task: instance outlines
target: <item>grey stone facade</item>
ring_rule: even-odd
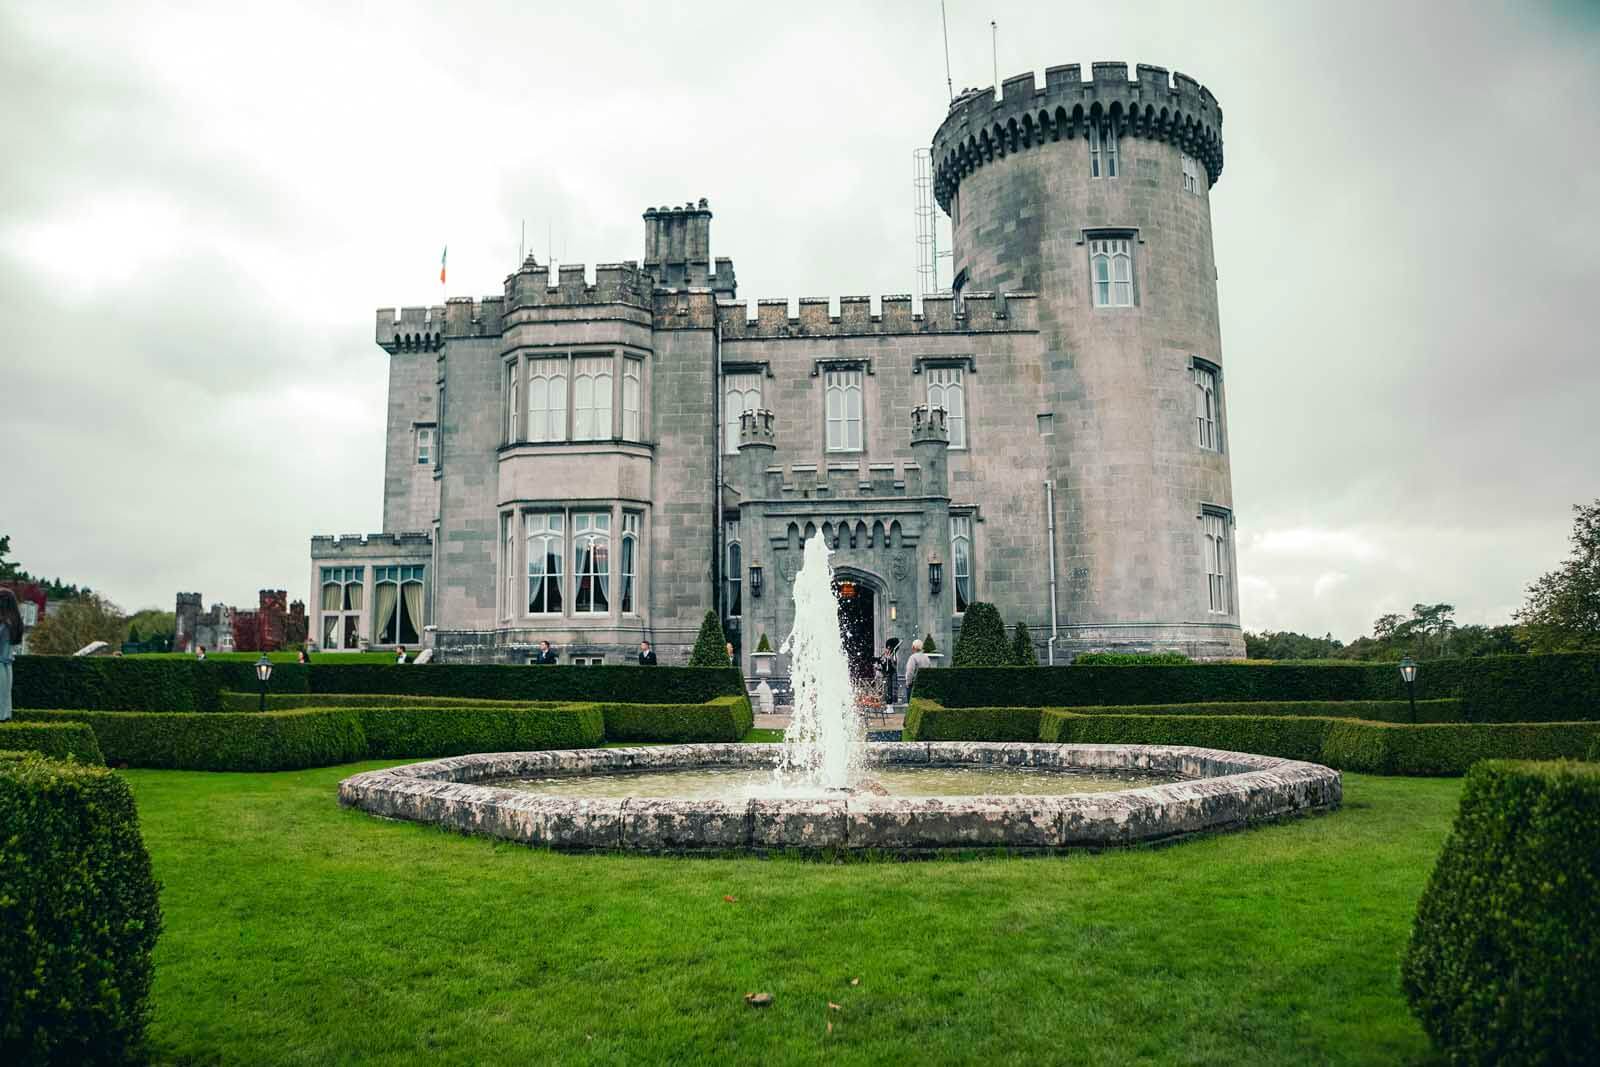
[[[1194,81],[1154,68],[1098,64],[1086,83],[1076,67],[1052,68],[1041,90],[1029,76],[958,98],[933,139],[937,197],[953,219],[956,290],[914,306],[910,297],[802,299],[791,318],[788,301],[739,302],[732,261],[710,258],[708,204],[647,210],[644,261],[551,270],[529,257],[496,297],[377,312],[376,341],[391,357],[383,535],[354,543],[313,540],[313,585],[340,558],[426,562],[426,622],[441,659],[519,661],[546,638],[565,662],[630,661],[641,637],[652,639],[662,662],[683,662],[708,607],[722,613],[746,664],[763,633],[776,648],[792,626],[790,585],[807,532],[826,533],[861,608],[853,624],[872,647],[929,633],[947,650],[960,630],[959,598],[994,602],[1007,622],[1027,621],[1044,660],[1090,649],[1176,649],[1207,658],[1242,655],[1209,191],[1221,169],[1220,108]],[[1128,306],[1098,306],[1090,251],[1109,236],[1129,249]],[[1216,385],[1210,445],[1196,424],[1199,375]],[[1050,648],[1053,577],[1059,637]],[[1050,567],[1052,497],[1056,569]]]

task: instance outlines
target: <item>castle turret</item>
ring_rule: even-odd
[[[772,464],[776,452],[774,422],[774,414],[769,410],[746,410],[741,414],[738,450],[738,489],[748,498],[758,498],[764,495],[767,468]]]
[[[923,405],[912,408],[911,444],[914,457],[921,474],[922,494],[927,497],[947,498],[949,494],[948,465],[949,436],[947,426],[947,413],[944,408]]]
[[[1051,68],[1041,89],[1031,73],[1005,80],[998,100],[993,90],[963,93],[932,138],[936,198],[952,219],[956,291],[1027,289],[1038,292],[1045,404],[1055,432],[1043,442],[1058,486],[1062,595],[1068,647],[1178,647],[1203,656],[1242,655],[1231,547],[1232,504],[1209,195],[1222,170],[1221,110],[1211,93],[1190,77],[1142,64],[1131,81],[1125,63],[1096,63],[1087,82],[1076,65]]]

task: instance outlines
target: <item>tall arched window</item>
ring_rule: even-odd
[[[643,360],[628,357],[623,359],[623,438],[632,441],[642,441],[642,374]]]
[[[725,452],[730,455],[738,452],[741,415],[745,410],[758,410],[761,405],[761,375],[756,373],[725,374],[724,413],[726,431],[725,440]]]
[[[521,440],[523,435],[520,414],[519,396],[521,391],[518,370],[518,361],[513,361],[508,368],[507,386],[508,412],[506,443],[515,443]]]
[[[1117,178],[1119,171],[1119,149],[1118,136],[1114,124],[1108,122],[1091,122],[1088,128],[1091,178]]]
[[[563,606],[562,581],[564,551],[563,514],[556,513],[530,513],[525,516],[529,614],[560,614]]]
[[[1097,238],[1090,241],[1090,248],[1094,302],[1096,307],[1132,307],[1132,294],[1131,241],[1126,238]]]
[[[503,554],[502,565],[504,592],[501,616],[508,620],[512,617],[517,599],[518,574],[515,564],[515,526],[514,515],[502,515],[502,535],[501,539]]]
[[[937,407],[945,409],[950,449],[966,448],[964,385],[963,369],[959,367],[931,367],[926,370],[929,408]]]
[[[604,614],[610,611],[609,593],[611,560],[611,515],[607,513],[573,513],[572,520],[574,546],[575,612],[587,614]]]
[[[950,520],[952,540],[951,551],[956,614],[964,613],[971,599],[972,591],[972,521],[970,516],[952,516]]]
[[[419,565],[375,567],[374,629],[376,642],[381,645],[413,645],[418,643],[422,624],[423,567]]]
[[[573,364],[574,440],[610,439],[613,435],[612,416],[613,360],[611,356],[577,358]]]
[[[527,441],[560,441],[566,439],[566,380],[567,362],[564,358],[534,360],[528,363],[528,424]]]
[[[1207,570],[1208,592],[1208,610],[1214,614],[1231,614],[1232,599],[1231,595],[1229,537],[1230,516],[1224,513],[1208,511],[1202,515],[1205,561]]]
[[[1195,387],[1195,415],[1197,427],[1197,444],[1205,450],[1220,451],[1220,434],[1217,416],[1217,384],[1215,371],[1196,363],[1193,367],[1193,376]]]
[[[321,641],[323,649],[355,649],[359,647],[360,633],[360,616],[364,603],[364,567],[323,567],[322,572],[321,609],[322,616]]]
[[[726,561],[726,615],[730,618],[742,617],[742,549],[740,537],[740,524],[737,520],[725,523]]]
[[[863,372],[857,369],[828,370],[824,375],[826,427],[826,446],[828,451],[861,451],[863,446],[862,417],[863,400],[862,395]]]
[[[621,565],[620,571],[621,583],[620,611],[624,614],[638,614],[637,599],[637,580],[640,524],[640,514],[635,512],[624,512],[622,518]]]

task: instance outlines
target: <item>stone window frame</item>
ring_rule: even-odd
[[[508,395],[500,410],[508,417],[504,447],[527,445],[615,443],[649,444],[651,417],[649,351],[631,344],[609,344],[566,346],[522,345],[500,356],[506,370],[502,382]],[[610,359],[610,432],[596,437],[577,438],[577,360]],[[564,363],[561,373],[563,392],[562,434],[534,439],[529,432],[533,411],[531,404],[532,364],[545,361]],[[627,383],[637,370],[638,410],[632,414],[627,407]],[[629,416],[636,413],[636,434],[629,436]],[[548,404],[540,410],[550,411]]]
[[[344,651],[359,650],[368,612],[367,565],[319,564],[319,578],[317,592],[317,627],[315,638],[321,650]],[[339,607],[332,609],[325,608],[326,589],[330,584],[339,586]],[[327,621],[335,621],[339,629],[339,643],[331,646],[327,643]],[[352,607],[350,593],[352,587],[359,591],[356,605]],[[347,638],[354,643],[345,644]]]
[[[1138,265],[1135,253],[1135,246],[1143,243],[1136,229],[1120,228],[1084,229],[1082,243],[1086,246],[1091,308],[1098,312],[1137,308],[1140,304],[1141,287],[1138,280]],[[1119,255],[1125,256],[1128,264],[1128,279],[1129,299],[1127,303],[1100,303],[1095,264],[1097,255],[1108,256],[1108,297],[1115,299],[1116,288],[1121,282],[1116,275],[1116,261]],[[1125,248],[1113,248],[1103,251],[1096,247],[1102,242],[1125,244]]]
[[[822,380],[822,441],[824,454],[864,455],[867,451],[868,435],[866,389],[866,378],[872,374],[871,361],[863,359],[820,359],[814,362],[813,377],[820,376]],[[828,376],[839,373],[855,373],[860,377],[854,384],[860,399],[860,410],[858,418],[860,444],[856,447],[843,446],[835,448],[830,445],[828,435]],[[844,439],[848,440],[849,413],[847,405],[840,419]],[[850,386],[846,385],[843,389],[847,400]]]
[[[1119,178],[1121,171],[1119,133],[1114,122],[1107,117],[1097,121],[1089,121],[1087,134],[1090,158],[1090,176],[1093,180]]]
[[[416,466],[431,466],[433,453],[438,436],[436,424],[432,422],[414,422],[413,427],[413,451]]]
[[[957,507],[949,509],[950,586],[952,599],[953,616],[962,617],[966,611],[959,606],[958,589],[958,555],[956,549],[958,538],[958,522],[965,524],[965,536],[968,568],[966,576],[969,583],[968,606],[977,599],[976,570],[976,527],[980,519],[977,506]]]
[[[724,578],[723,619],[742,619],[743,597],[743,574],[742,529],[739,516],[724,519],[723,551],[724,555]]]
[[[621,511],[622,526],[618,540],[618,615],[624,617],[636,617],[642,614],[640,610],[640,592],[642,588],[639,577],[642,548],[643,515],[641,511],[624,507]]]
[[[603,509],[574,506],[568,509],[567,522],[572,559],[572,586],[571,615],[584,618],[609,617],[618,614],[612,607],[616,561],[611,549],[615,538],[613,521],[615,508],[610,506]],[[595,550],[603,535],[605,562],[604,572],[594,567]],[[589,608],[582,607],[582,587],[585,578],[592,580],[589,595]],[[590,555],[590,569],[584,570],[581,565],[586,544]],[[598,592],[607,602],[603,610],[594,610]],[[579,519],[589,519],[589,525],[580,528]]]
[[[409,642],[399,640],[400,634],[401,611],[404,606],[404,586],[412,584],[425,587],[426,566],[422,564],[402,563],[391,563],[373,565],[373,608],[371,622],[372,635],[370,643],[374,646],[386,646],[421,643],[425,623],[419,619],[412,619],[415,639]],[[393,639],[385,640],[379,630],[379,622],[376,611],[378,587],[385,584],[396,585],[397,604],[394,622],[395,632]]]
[[[1235,521],[1232,509],[1220,505],[1202,504],[1197,517],[1200,523],[1200,543],[1206,578],[1208,616],[1228,618],[1237,614]],[[1217,548],[1219,540],[1223,551]]]
[[[912,375],[921,375],[925,377],[924,402],[931,408],[936,406],[932,396],[932,390],[937,386],[932,377],[936,372],[955,370],[960,376],[955,386],[960,390],[962,402],[962,414],[954,417],[961,421],[962,438],[960,444],[955,443],[953,437],[949,447],[949,451],[970,451],[972,444],[971,432],[972,408],[967,376],[976,373],[975,360],[971,355],[947,357],[918,357],[914,362]],[[952,416],[946,406],[947,429]]]
[[[501,508],[502,524],[500,574],[507,597],[520,597],[520,606],[502,610],[502,620],[509,625],[536,623],[547,625],[555,621],[646,620],[651,560],[647,534],[650,524],[648,503],[630,498],[587,501],[518,500]],[[559,611],[534,613],[527,609],[531,599],[527,563],[527,541],[530,516],[561,515],[561,607]],[[609,516],[608,605],[605,612],[577,611],[577,533],[573,517],[580,514],[604,514]],[[621,541],[625,536],[634,539],[634,610],[621,610]],[[510,559],[506,559],[506,536],[510,535]],[[631,532],[626,525],[629,517],[637,521]]]
[[[741,402],[740,414],[746,410],[760,410],[765,396],[764,378],[770,376],[770,371],[763,373],[764,365],[760,367],[730,364],[723,367],[720,387],[723,404],[722,447],[726,456],[738,455],[739,417],[733,411],[731,401],[732,387],[736,379],[743,379],[744,388],[739,391]],[[754,389],[756,398],[753,408],[747,404],[750,380],[755,382]]]
[[[1212,445],[1205,444],[1205,430],[1197,401],[1195,411],[1196,447],[1221,455],[1226,453],[1225,423],[1223,405],[1223,380],[1222,369],[1218,364],[1197,355],[1190,355],[1190,374],[1196,390],[1202,390],[1201,375],[1210,376],[1211,430]]]
[[[1200,164],[1197,158],[1190,155],[1186,152],[1180,152],[1181,159],[1182,185],[1183,191],[1196,195],[1200,195]]]

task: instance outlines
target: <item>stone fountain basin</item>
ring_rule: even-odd
[[[340,782],[339,801],[373,814],[551,848],[662,851],[822,848],[912,850],[982,847],[1049,849],[1123,846],[1239,827],[1311,811],[1336,809],[1343,799],[1341,774],[1320,764],[1187,746],[931,742],[866,744],[867,764],[992,765],[1182,775],[1187,781],[1090,794],[962,797],[892,797],[862,795],[816,798],[671,799],[650,797],[590,798],[545,796],[478,783],[493,778],[727,766],[773,767],[784,747],[776,744],[706,744],[466,755],[363,773]]]

